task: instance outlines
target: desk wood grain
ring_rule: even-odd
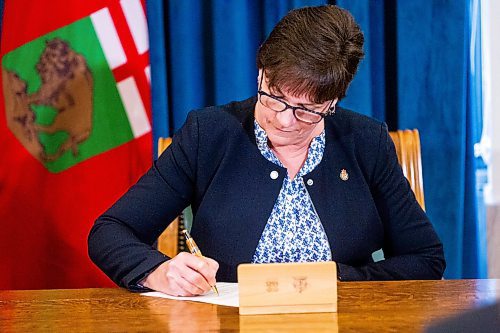
[[[435,320],[492,302],[500,298],[500,280],[445,280],[437,281],[363,282],[350,282],[338,283],[338,313],[243,316],[238,316],[238,309],[201,303],[145,297],[120,289],[93,289],[14,291],[0,291],[0,332],[133,332],[164,331],[181,332],[226,331],[260,332],[264,331],[321,332],[421,332],[424,326]]]

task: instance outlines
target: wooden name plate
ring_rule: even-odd
[[[337,274],[335,261],[307,263],[247,264],[240,264],[238,267],[239,315],[260,314],[291,313],[330,312],[337,312]]]

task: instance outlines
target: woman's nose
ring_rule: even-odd
[[[293,111],[290,109],[286,109],[285,111],[279,112],[276,114],[276,118],[282,127],[288,127],[292,126],[295,122],[296,120]]]

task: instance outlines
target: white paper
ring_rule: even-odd
[[[186,301],[193,301],[214,304],[235,307],[239,307],[239,300],[238,283],[227,283],[221,282],[216,285],[219,292],[219,296],[211,290],[207,293],[203,295],[195,296],[191,297],[177,296],[173,296],[165,294],[161,292],[152,292],[142,293],[141,295],[153,297],[158,297],[176,300]]]

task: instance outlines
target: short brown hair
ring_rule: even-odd
[[[275,27],[259,49],[257,56],[257,68],[265,70],[269,88],[279,92],[286,92],[296,96],[305,95],[316,103],[322,103],[328,100],[345,98],[346,91],[356,72],[360,61],[364,55],[363,49],[364,37],[360,28],[350,13],[345,10],[333,5],[306,7],[290,11]]]

